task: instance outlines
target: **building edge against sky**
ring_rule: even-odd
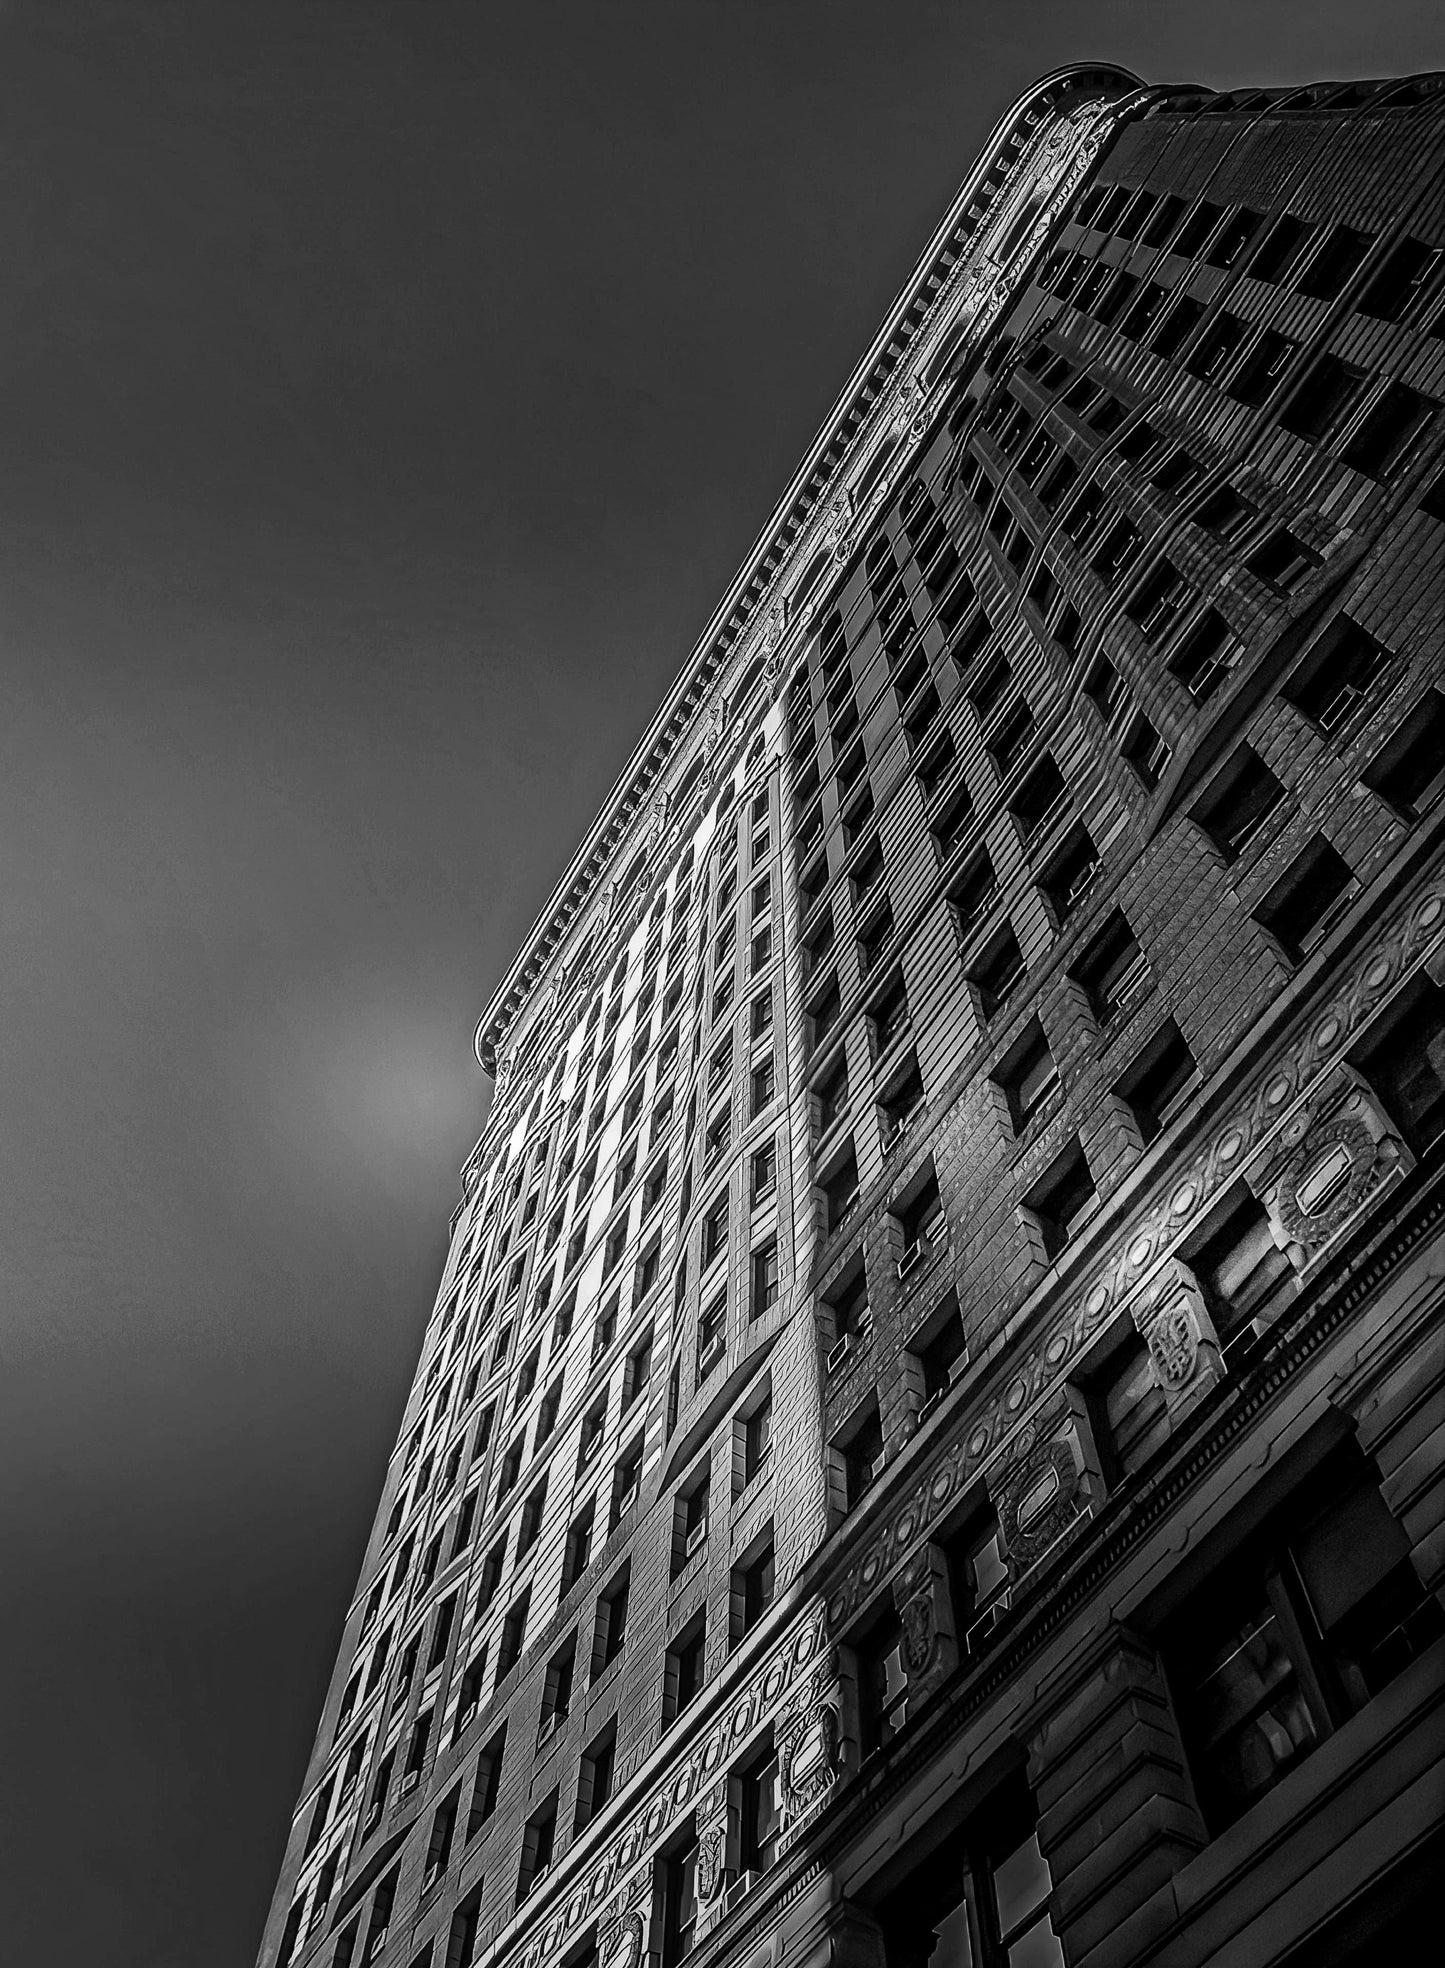
[[[1046,78],[1002,120],[486,1012],[476,1050],[495,1080],[259,1954],[262,1968],[567,1963],[857,1962],[859,1968],[1356,1961],[1401,1943],[1442,1855],[1445,992],[1445,663],[1445,77],[1218,95],[1083,66]]]

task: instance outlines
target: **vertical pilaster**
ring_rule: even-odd
[[[1070,1963],[1090,1962],[1102,1968],[1131,1957],[1138,1947],[1137,1926],[1125,1937],[1119,1932],[1206,1840],[1157,1659],[1149,1645],[1112,1623],[1072,1660],[1044,1696],[1029,1746],[1029,1778],[1039,1806],[1039,1842],[1053,1877],[1052,1920]]]

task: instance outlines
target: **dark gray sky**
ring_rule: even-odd
[[[252,1960],[312,1726],[441,1259],[457,1171],[484,1114],[471,1027],[504,966],[997,115],[1037,75],[1072,59],[1112,58],[1151,78],[1233,85],[1445,67],[1439,0],[911,3],[907,0],[576,1],[8,1],[0,10],[0,1043],[0,1894],[6,1958],[45,1968],[243,1968]]]

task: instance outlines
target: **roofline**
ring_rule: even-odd
[[[1112,64],[1079,63],[1051,72],[1026,90],[995,125],[943,219],[806,452],[804,458],[664,700],[602,804],[597,817],[535,921],[479,1020],[474,1042],[479,1064],[491,1075],[507,1029],[585,901],[666,761],[647,767],[676,722],[667,752],[670,756],[701,711],[704,691],[772,592],[805,527],[842,474],[853,439],[877,403],[932,311],[931,300],[957,261],[947,260],[949,246],[974,196],[1020,138],[1027,117],[1071,84],[1100,84],[1095,96],[1081,95],[1069,110],[1090,101],[1116,101],[1145,88],[1137,76]],[[845,449],[818,477],[830,449],[842,439]],[[993,202],[1009,187],[1007,171]]]

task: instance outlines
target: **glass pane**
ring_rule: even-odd
[[[1044,1901],[1050,1889],[1050,1878],[1047,1864],[1040,1850],[1036,1834],[1032,1834],[1025,1842],[993,1868],[993,1883],[1000,1933],[1006,1937]]]
[[[1043,1915],[1007,1949],[1008,1968],[1062,1968],[1064,1958],[1061,1946],[1050,1925],[1047,1916]]]
[[[974,1573],[976,1602],[980,1607],[986,1604],[1007,1584],[1008,1572],[1000,1553],[997,1533],[993,1532],[972,1553],[972,1568]]]
[[[968,1928],[966,1903],[960,1903],[937,1928],[937,1945],[929,1961],[928,1968],[972,1968],[972,1954]]]

